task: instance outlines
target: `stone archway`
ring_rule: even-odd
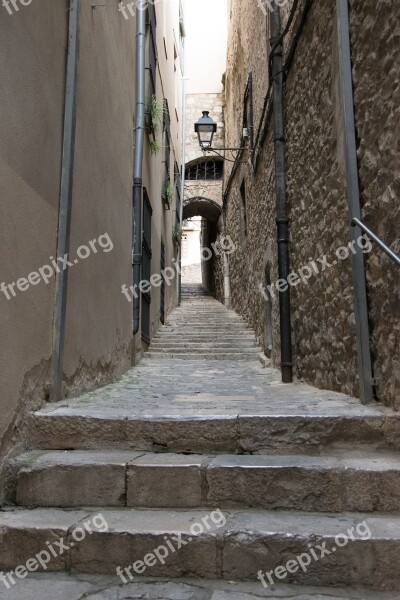
[[[200,216],[210,222],[210,223],[217,224],[222,214],[222,207],[215,201],[205,197],[197,196],[184,201],[183,210],[183,220],[196,216]]]
[[[203,284],[209,293],[223,301],[222,255],[215,252],[216,244],[219,238],[222,213],[222,207],[215,200],[202,196],[195,196],[184,201],[183,210],[183,220],[195,217],[202,217],[201,242],[202,254],[202,261],[201,268]]]

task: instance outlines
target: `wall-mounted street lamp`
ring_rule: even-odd
[[[217,131],[217,124],[209,115],[209,111],[203,111],[203,116],[194,124],[195,132],[197,133],[201,149],[205,152],[213,152],[218,154],[217,150],[220,151],[239,151],[244,150],[244,147],[240,148],[222,148],[212,149],[212,143],[214,135]],[[243,140],[246,140],[248,136],[247,130],[243,129]]]
[[[200,147],[204,150],[210,150],[212,146],[213,137],[217,130],[217,124],[209,115],[209,111],[203,111],[203,115],[195,124],[195,131],[198,136]]]

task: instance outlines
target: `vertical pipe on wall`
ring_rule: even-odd
[[[68,34],[68,46],[64,108],[63,142],[58,225],[57,257],[65,257],[69,255],[74,161],[76,122],[77,78],[79,55],[79,18],[80,0],[70,0]],[[54,315],[53,316],[52,365],[50,401],[54,402],[62,399],[63,367],[68,280],[68,267],[56,274]]]
[[[281,19],[279,7],[277,1],[270,15],[270,40],[272,51],[273,110],[274,116],[274,131],[276,195],[276,212],[279,278],[286,282],[289,274],[289,221],[287,211],[287,199],[285,154],[286,150],[284,116],[283,93],[283,50],[282,43],[276,43],[280,40],[281,32]],[[287,289],[279,293],[280,319],[281,363],[282,383],[289,383],[293,381],[291,330],[290,288],[287,284]]]
[[[133,179],[133,281],[138,287],[141,279],[142,251],[142,177],[145,122],[145,20],[146,0],[138,0],[136,11],[136,79],[135,84],[136,94],[135,139]],[[140,294],[136,294],[134,299],[133,312],[133,334],[138,334],[140,323],[140,311],[141,301]]]
[[[354,218],[361,219],[360,197],[358,171],[354,107],[350,36],[349,9],[348,0],[337,0],[337,16],[340,78],[340,88],[342,105],[346,166],[347,194],[350,224]],[[357,340],[358,366],[360,393],[360,398],[363,403],[373,402],[373,380],[369,331],[367,297],[364,256],[357,243],[353,246],[358,250],[352,257],[352,266],[354,297],[354,304]],[[349,228],[353,243],[362,235],[361,229],[357,226]]]

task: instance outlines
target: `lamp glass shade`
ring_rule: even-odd
[[[214,134],[217,130],[217,124],[209,115],[209,111],[203,111],[203,116],[195,124],[195,131],[198,135],[200,147],[204,149],[212,147],[212,143]]]

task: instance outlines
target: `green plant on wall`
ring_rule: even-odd
[[[163,200],[166,205],[170,206],[172,202],[174,193],[174,185],[169,178],[164,181],[162,192],[162,196]]]
[[[178,243],[180,243],[182,239],[183,233],[183,228],[181,224],[178,223],[174,226],[173,231],[173,240]]]
[[[162,147],[158,140],[155,139],[150,141],[150,151],[152,155],[158,154],[161,151]]]
[[[162,128],[164,115],[164,104],[157,99],[156,95],[152,95],[148,100],[146,104],[146,108],[147,126],[149,133],[155,134]]]

